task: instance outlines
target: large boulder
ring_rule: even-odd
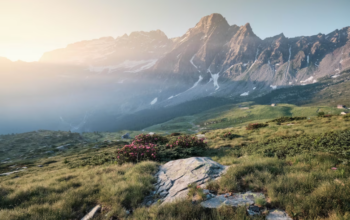
[[[226,169],[227,167],[220,164],[207,157],[191,157],[193,158],[182,159],[171,161],[167,163],[160,167],[159,171],[156,175],[158,180],[155,185],[157,189],[152,193],[158,195],[158,199],[160,199],[165,203],[174,201],[178,199],[186,198],[188,191],[188,185],[194,183],[198,185],[202,185],[211,180],[217,179]],[[148,205],[155,201],[147,201]]]

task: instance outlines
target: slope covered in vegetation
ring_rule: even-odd
[[[165,205],[157,205],[147,208],[141,206],[142,201],[153,189],[153,184],[156,180],[153,176],[157,169],[157,165],[171,159],[195,156],[209,156],[217,162],[230,166],[228,172],[218,181],[209,183],[207,187],[216,192],[243,192],[248,191],[263,192],[267,199],[263,204],[267,207],[284,209],[294,219],[349,219],[350,169],[348,162],[350,158],[350,142],[349,117],[336,115],[329,117],[318,117],[276,120],[268,119],[254,120],[254,122],[268,125],[250,130],[243,124],[222,129],[212,129],[201,132],[205,142],[192,141],[195,136],[162,135],[161,141],[156,137],[150,138],[144,135],[136,137],[135,140],[128,140],[128,144],[145,144],[141,139],[146,138],[155,143],[156,158],[149,161],[130,163],[122,163],[118,160],[116,151],[122,149],[124,145],[114,142],[87,147],[52,156],[33,159],[30,164],[14,162],[1,164],[2,170],[10,171],[19,168],[23,171],[6,176],[0,176],[0,219],[80,219],[97,204],[102,204],[102,213],[95,219],[264,219],[264,216],[249,218],[244,207],[238,208],[224,207],[214,210],[206,209],[187,200]]]

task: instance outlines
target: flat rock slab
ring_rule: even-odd
[[[275,209],[277,210],[271,210],[267,216],[266,217],[267,220],[292,220],[285,211],[279,210]]]
[[[228,194],[218,195],[201,203],[202,206],[208,208],[217,208],[222,205],[226,205],[236,207],[241,206],[252,205],[255,203],[255,199],[260,198],[265,198],[264,194],[260,193],[247,192],[245,193],[236,193],[231,196]]]
[[[216,179],[225,171],[227,167],[220,164],[207,157],[193,157],[191,158],[183,159],[171,161],[167,163],[160,167],[159,171],[156,176],[158,180],[155,186],[157,190],[152,193],[158,195],[161,200],[165,203],[174,201],[178,199],[186,198],[188,191],[188,185],[194,183],[198,185],[204,185],[207,181]]]

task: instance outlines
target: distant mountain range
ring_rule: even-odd
[[[243,26],[230,25],[221,14],[212,14],[201,19],[196,26],[190,29],[181,37],[170,39],[160,30],[148,32],[136,32],[116,38],[108,37],[71,44],[65,48],[47,52],[42,57],[39,62],[32,64],[39,68],[42,64],[47,68],[51,65],[67,66],[68,70],[63,73],[69,77],[74,71],[85,72],[82,76],[94,78],[98,81],[106,81],[98,86],[94,86],[96,90],[106,89],[106,82],[113,92],[103,92],[103,97],[114,95],[115,99],[108,98],[108,104],[98,107],[114,117],[137,112],[148,108],[169,107],[200,98],[211,97],[245,100],[253,100],[278,88],[317,83],[318,79],[325,76],[336,77],[343,71],[350,68],[350,27],[324,34],[291,38],[287,38],[282,34],[262,40],[255,35],[249,23]],[[0,62],[8,63],[7,59]]]

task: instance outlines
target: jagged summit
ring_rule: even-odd
[[[220,26],[224,26],[228,27],[229,25],[227,21],[221,14],[215,13],[204,17],[199,21],[195,27],[195,28],[199,28],[210,29],[214,27]]]

